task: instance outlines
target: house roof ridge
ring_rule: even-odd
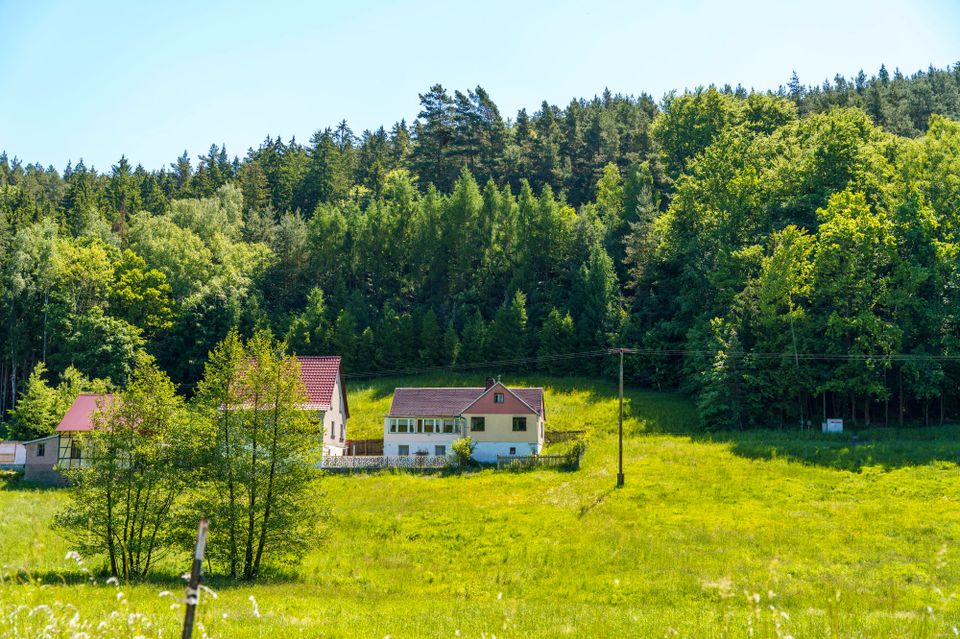
[[[500,381],[496,381],[495,383],[488,387],[475,399],[462,409],[462,412],[465,412],[491,391],[498,386],[503,388],[515,398],[536,414],[540,415],[541,411],[532,406],[514,391],[522,388],[512,389]]]

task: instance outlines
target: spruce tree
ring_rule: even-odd
[[[353,315],[347,309],[342,309],[338,314],[330,333],[330,347],[332,354],[341,356],[345,371],[360,371],[358,357],[358,329]]]
[[[441,340],[441,335],[436,315],[431,308],[423,316],[420,321],[419,350],[420,361],[421,365],[428,367],[439,365],[442,363],[443,355],[443,344]]]
[[[442,352],[443,364],[452,366],[457,364],[460,355],[461,345],[459,337],[452,321],[448,324],[443,336]]]
[[[563,374],[571,371],[571,367],[569,361],[548,358],[575,352],[575,330],[573,320],[569,313],[562,314],[554,307],[545,319],[539,335],[538,357],[545,359],[539,363],[539,369],[554,374]]]
[[[479,310],[476,310],[474,314],[468,319],[464,327],[462,335],[462,340],[460,348],[460,361],[464,363],[478,363],[484,361],[486,351],[487,331],[487,326]]]

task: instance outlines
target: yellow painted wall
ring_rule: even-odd
[[[482,442],[488,441],[505,442],[524,442],[528,443],[541,442],[542,420],[535,414],[530,413],[524,414],[484,414],[464,413],[467,423],[467,430],[465,434],[470,436],[473,441]],[[477,432],[470,429],[471,417],[485,417],[485,430]],[[527,431],[513,431],[513,416],[526,417],[527,421]]]

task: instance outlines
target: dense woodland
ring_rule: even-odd
[[[492,369],[609,374],[612,357],[552,358],[624,345],[642,350],[627,361],[631,382],[695,395],[706,427],[795,426],[827,414],[866,423],[921,423],[957,418],[960,400],[960,65],[905,76],[885,70],[808,88],[796,78],[774,93],[711,87],[655,99],[610,94],[504,117],[484,89],[451,93],[437,84],[422,95],[418,119],[356,134],[346,122],[316,132],[306,143],[270,137],[238,159],[216,144],[194,161],[185,154],[161,170],[148,170],[122,158],[105,173],[78,163],[59,170],[0,156],[0,389],[0,410],[11,436],[37,434],[18,430],[16,414],[47,409],[83,386],[125,385],[144,349],[191,395],[211,349],[235,327],[245,336],[267,327],[299,354],[341,354],[349,375],[531,358]]]

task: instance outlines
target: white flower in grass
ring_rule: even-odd
[[[249,599],[252,605],[253,610],[253,614],[256,619],[261,617],[257,602],[254,596],[250,594]]]
[[[501,592],[499,592],[497,596],[498,601],[499,600],[502,600],[503,596],[503,593]]]
[[[158,596],[161,597],[170,596],[168,597],[173,597],[175,596],[172,592],[165,590],[160,592]]]
[[[68,551],[66,554],[65,559],[72,560],[79,562],[83,561],[78,552],[74,551]]]

